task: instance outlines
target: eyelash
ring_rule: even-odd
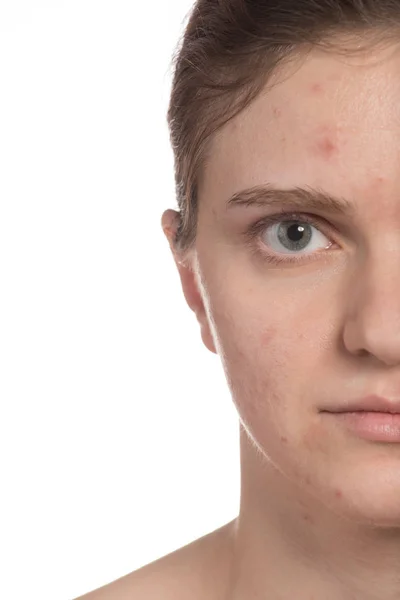
[[[279,256],[267,253],[259,249],[258,245],[254,245],[255,238],[266,229],[270,226],[280,222],[285,222],[292,221],[311,224],[321,231],[325,236],[324,227],[321,228],[322,220],[317,217],[302,213],[298,213],[286,212],[282,210],[281,212],[265,217],[254,223],[246,230],[245,234],[246,244],[255,255],[258,256],[270,263],[277,265],[288,264],[297,264],[309,260],[313,260],[312,256],[317,253],[308,254],[305,258],[297,258],[292,256],[288,258],[282,258]]]

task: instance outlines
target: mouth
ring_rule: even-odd
[[[351,400],[344,404],[326,407],[323,411],[335,413],[360,412],[374,412],[396,414],[400,414],[400,399],[391,400],[374,394],[362,398],[358,398],[354,400]]]
[[[345,428],[348,432],[363,439],[378,442],[383,442],[400,443],[400,413],[393,413],[374,410],[359,410],[355,411],[347,411],[337,412],[321,411],[336,424]]]

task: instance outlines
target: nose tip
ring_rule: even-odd
[[[347,351],[358,357],[368,357],[377,361],[388,367],[394,367],[400,364],[400,299],[394,315],[392,310],[376,312],[366,308],[358,311],[356,318],[350,319],[345,324],[343,340]]]

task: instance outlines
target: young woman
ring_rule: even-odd
[[[398,600],[400,596],[400,15],[400,0],[197,0],[175,59],[175,70],[168,119],[175,158],[178,210],[166,210],[161,221],[178,269],[185,298],[198,321],[204,346],[219,356],[240,421],[241,481],[240,513],[233,522],[89,595],[86,599],[241,600]]]

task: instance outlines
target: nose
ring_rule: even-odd
[[[348,287],[349,291],[346,301],[346,315],[343,333],[343,340],[347,350],[356,355],[371,355],[377,360],[389,366],[400,364],[400,247],[396,253],[386,254],[380,254],[380,258],[375,260],[374,264],[366,263],[360,271],[352,277],[351,283]]]

